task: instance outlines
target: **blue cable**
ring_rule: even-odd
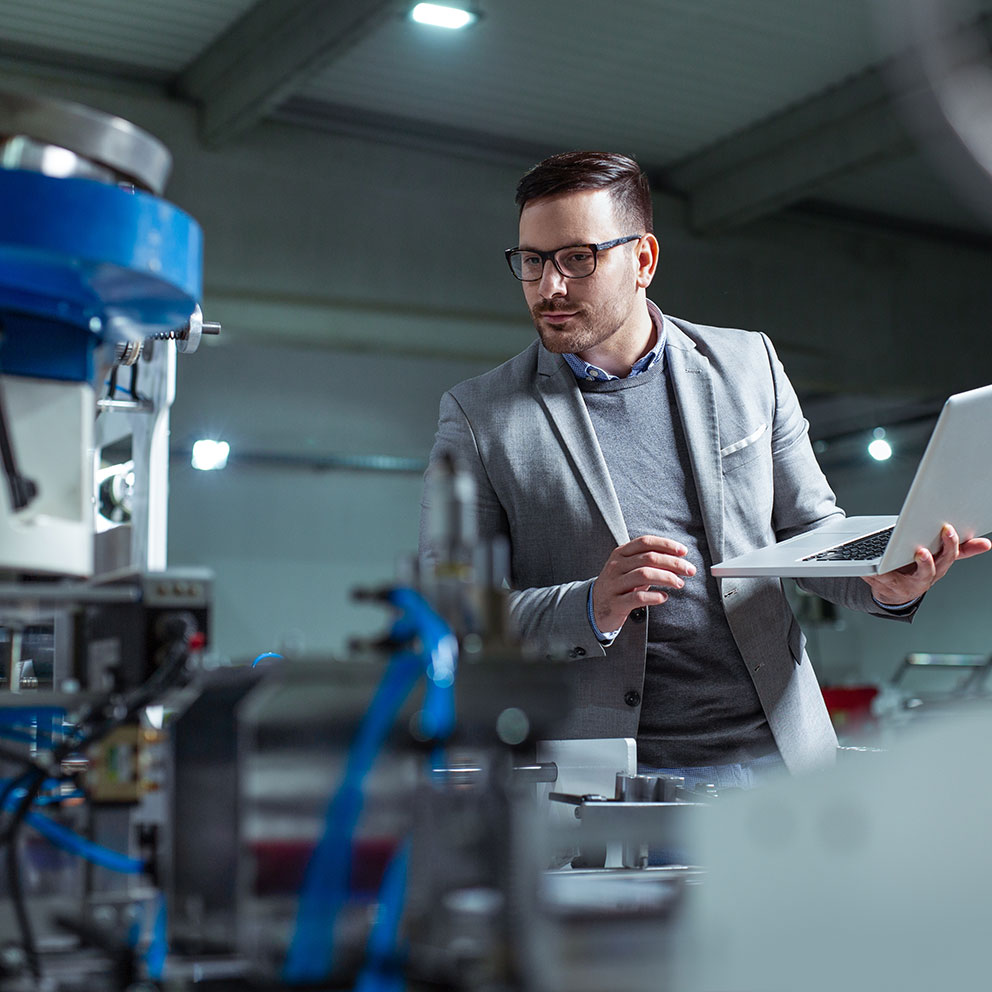
[[[343,780],[329,805],[325,818],[325,830],[311,858],[301,890],[295,930],[285,962],[283,976],[288,983],[316,982],[325,977],[332,967],[334,921],[347,898],[353,833],[363,804],[362,784],[393,724],[396,716],[423,670],[422,660],[417,655],[402,653],[393,658],[353,741]]]
[[[421,674],[427,673],[427,688],[421,715],[421,728],[429,739],[444,740],[455,727],[454,680],[457,662],[457,640],[443,620],[416,591],[402,588],[391,590],[386,598],[401,612],[389,634],[394,643],[403,643],[419,636],[423,650],[417,654],[405,652],[394,655],[351,745],[345,775],[325,815],[325,830],[311,858],[301,891],[296,924],[282,975],[289,984],[320,981],[331,972],[335,921],[347,898],[352,839],[363,804],[362,784],[393,724],[397,714]],[[396,918],[402,908],[402,890]]]
[[[355,992],[402,992],[404,985],[397,939],[405,899],[411,841],[407,840],[397,849],[389,863],[380,888],[378,912],[368,939],[366,955],[367,963],[358,977]]]
[[[114,384],[114,393],[123,392],[129,395],[134,399],[135,395],[131,389],[120,384]],[[110,386],[111,382],[111,379],[106,379],[103,386]]]
[[[454,729],[455,717],[454,687],[457,664],[457,640],[443,619],[431,608],[420,594],[410,589],[400,588],[389,591],[388,600],[405,613],[392,631],[394,638],[400,625],[405,632],[411,625],[421,638],[426,659],[427,686],[421,716],[421,731],[426,740],[445,740]]]
[[[160,895],[152,930],[151,941],[145,955],[145,963],[150,978],[154,981],[160,981],[163,976],[168,951],[167,934],[167,905],[165,895]]]
[[[133,858],[111,850],[82,837],[71,830],[40,814],[29,812],[24,819],[30,826],[52,843],[65,850],[101,867],[124,874],[142,874],[147,868],[142,860]]]
[[[11,805],[13,801],[21,799],[26,793],[27,789],[22,786],[13,790],[4,803],[5,807]],[[62,785],[62,780],[57,778],[47,778],[42,785],[42,789],[52,789]],[[23,776],[17,776],[12,779],[0,779],[0,790],[24,777]],[[51,797],[47,797],[49,802],[58,800]]]
[[[69,799],[86,799],[86,794],[81,790],[77,790],[63,795],[53,796],[41,796],[36,799],[34,805],[41,806],[58,805]]]
[[[142,920],[136,916],[130,921],[127,928],[126,941],[129,948],[136,949],[140,943],[143,927]]]
[[[54,845],[68,852],[81,857],[101,867],[117,872],[128,874],[142,874],[146,869],[145,863],[139,859],[135,859],[104,847],[83,837],[48,817],[29,811],[25,817],[25,822]],[[4,803],[6,809],[15,809],[24,796],[26,789],[14,789]],[[46,801],[50,803],[59,801],[57,797],[49,797]],[[57,780],[47,780],[45,785],[57,784]]]
[[[259,662],[270,659],[275,659],[284,660],[284,656],[278,653],[269,651],[271,652],[264,652],[256,657],[252,663],[252,668],[256,667],[259,663]]]

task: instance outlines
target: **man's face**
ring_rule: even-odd
[[[540,280],[521,283],[541,342],[552,353],[583,353],[609,338],[637,314],[638,280],[637,241],[599,253],[596,271],[591,276],[575,279],[564,277],[549,260],[545,263]],[[610,193],[606,190],[593,190],[542,198],[529,202],[523,209],[519,224],[519,243],[520,247],[549,251],[572,245],[597,244],[642,231],[620,230]]]

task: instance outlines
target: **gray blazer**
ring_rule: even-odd
[[[643,688],[647,628],[645,610],[634,610],[613,645],[605,649],[593,634],[587,616],[588,589],[614,548],[630,540],[605,462],[573,374],[566,362],[537,342],[499,368],[459,384],[443,396],[431,464],[448,451],[474,473],[479,496],[480,535],[508,534],[511,548],[511,615],[518,633],[533,647],[574,658],[577,703],[564,737],[636,737]],[[713,561],[813,528],[842,513],[815,459],[797,398],[768,338],[760,333],[698,325],[672,318],[664,361],[674,388]],[[777,578],[722,579],[720,590],[729,624],[755,685],[777,745],[790,771],[803,770],[833,760],[837,742],[805,649],[805,640]],[[803,587],[845,607],[891,617],[873,601],[867,583],[856,578],[803,581]],[[421,526],[421,557],[426,564],[432,560],[423,514]]]

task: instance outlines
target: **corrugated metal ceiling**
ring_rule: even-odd
[[[837,89],[846,100],[850,81],[892,54],[875,21],[880,2],[903,12],[899,0],[748,0],[625,0],[607,6],[598,0],[480,0],[484,18],[465,33],[448,33],[410,22],[403,2],[386,9],[380,1],[245,0],[0,0],[0,57],[149,78],[180,89],[207,104],[235,95],[231,120],[259,120],[268,114],[327,128],[367,121],[372,136],[387,141],[404,129],[442,142],[460,134],[471,135],[475,149],[605,147],[630,151],[658,176],[683,159],[720,143],[732,146],[721,166],[730,175],[768,131],[762,122],[784,115],[788,134],[790,109]],[[873,150],[836,173],[818,176],[808,160],[811,178],[784,197],[751,190],[755,203],[735,204],[719,222],[730,224],[807,199],[973,232],[988,229],[947,187],[953,183],[914,153],[906,148]],[[342,11],[360,21],[362,9],[386,11],[363,29],[334,38],[334,25],[324,27],[326,51],[307,47],[307,19],[332,21],[328,11]],[[260,68],[275,76],[254,106],[238,89],[245,77]],[[262,38],[231,42],[238,28],[264,9]],[[942,0],[969,15],[992,10],[992,0]],[[770,157],[766,172],[785,185],[795,164]],[[214,61],[227,63],[226,75],[195,87]],[[288,38],[268,37],[284,21]],[[830,140],[829,119],[816,124]],[[796,123],[796,146],[805,140]]]
[[[317,75],[301,92],[300,96],[469,129],[484,127],[494,135],[563,147],[587,146],[633,148],[653,163],[682,157],[814,93],[879,59],[879,47],[865,0],[842,0],[821,4],[758,0],[743,5],[737,0],[632,0],[604,10],[602,5],[554,0],[508,0],[487,5],[484,20],[463,35],[446,34],[397,16]]]
[[[0,38],[5,45],[106,60],[115,65],[131,65],[138,68],[178,73],[198,54],[254,4],[255,0],[86,0],[0,0]]]

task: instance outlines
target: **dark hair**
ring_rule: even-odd
[[[608,189],[612,197],[618,220],[640,233],[653,233],[653,213],[649,180],[635,160],[622,154],[590,151],[573,151],[553,155],[533,167],[522,177],[517,186],[515,200],[522,212],[527,202],[544,197],[590,190]]]

